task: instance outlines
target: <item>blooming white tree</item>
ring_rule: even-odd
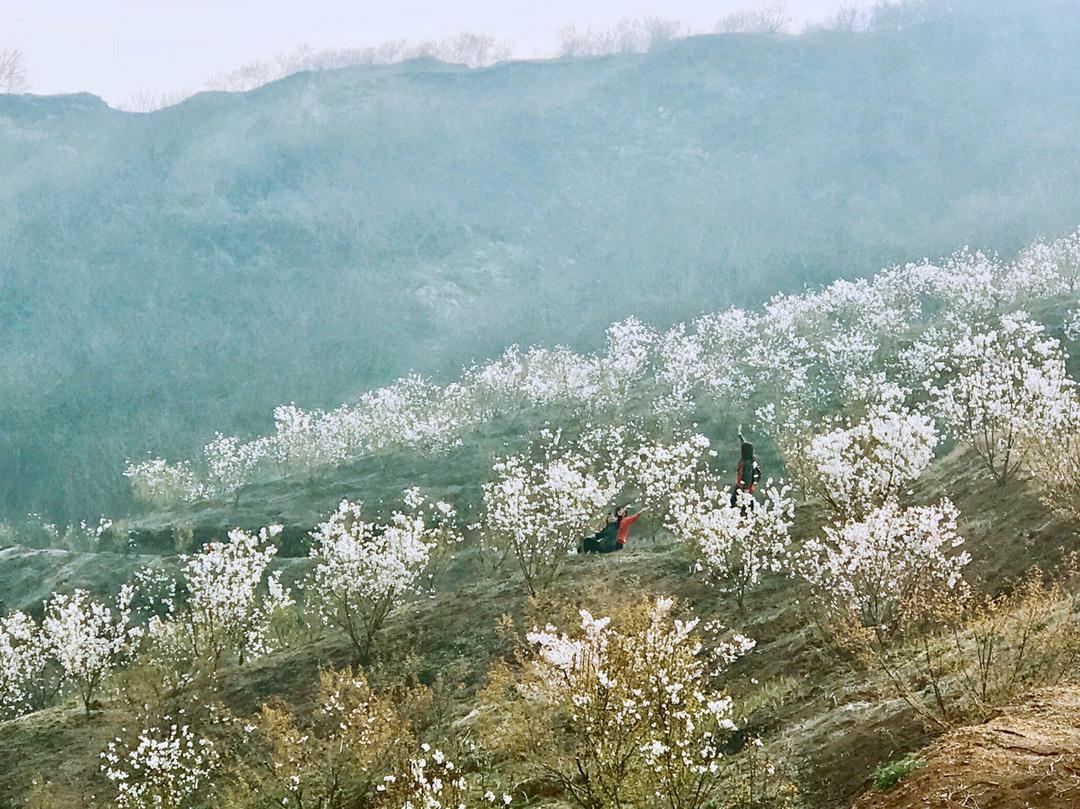
[[[636,318],[632,317],[608,327],[607,332],[607,352],[602,361],[601,370],[605,377],[603,381],[606,395],[619,402],[626,398],[634,384],[639,382],[647,370],[650,357],[650,351],[658,337],[657,332]]]
[[[106,674],[134,652],[134,646],[142,634],[142,629],[131,625],[131,601],[134,591],[130,585],[125,585],[117,596],[115,610],[106,604],[93,600],[87,592],[78,589],[69,594],[57,594],[45,603],[45,612],[41,628],[43,642],[50,656],[55,659],[66,679],[72,683],[82,702],[86,713],[90,713],[92,700]]]
[[[195,733],[183,720],[182,715],[164,724],[144,729],[132,743],[116,737],[101,754],[101,771],[117,790],[115,802],[116,809],[188,809],[219,763],[219,754],[211,740]]]
[[[407,512],[396,511],[385,525],[364,522],[361,504],[343,500],[336,511],[312,533],[310,556],[316,565],[305,587],[323,621],[345,632],[360,660],[367,658],[375,636],[391,609],[408,594],[417,591],[437,547],[460,541],[453,508],[445,502],[436,502],[427,512],[417,490],[409,490],[405,497]]]
[[[1039,496],[1046,505],[1067,517],[1080,518],[1080,397],[1074,397],[1059,430],[1029,441],[1026,454],[1032,473],[1039,482]]]
[[[46,669],[49,663],[49,649],[39,627],[31,617],[20,611],[16,611],[0,618],[0,719],[17,716],[40,707],[42,702],[43,692],[48,690]]]
[[[1067,418],[1076,384],[1067,373],[1066,356],[1057,340],[1046,335],[1045,328],[1021,312],[1001,316],[996,327],[986,331],[971,331],[958,339],[951,352],[947,376],[927,385],[936,411],[952,435],[971,446],[985,463],[994,479],[1003,486],[1024,462],[1029,439],[1056,434]]]
[[[789,457],[789,465],[807,492],[822,499],[839,518],[857,518],[895,498],[923,473],[931,461],[938,442],[938,435],[931,420],[893,401],[873,404],[861,418],[840,418],[832,428],[807,437]]]
[[[206,494],[206,488],[186,461],[171,465],[163,459],[156,458],[145,461],[129,462],[122,474],[130,480],[136,500],[150,504],[168,506],[202,499]]]
[[[603,365],[600,358],[579,354],[565,347],[559,346],[552,349],[532,347],[525,356],[525,374],[521,382],[521,389],[526,399],[533,404],[549,406],[572,404],[590,404],[601,400],[605,392],[603,375]]]
[[[620,461],[619,472],[626,486],[638,493],[638,501],[642,507],[663,511],[671,498],[691,483],[696,476],[703,473],[707,460],[717,454],[710,449],[710,440],[701,433],[683,433],[679,432],[666,441],[629,438],[630,443]]]
[[[762,572],[783,572],[787,561],[790,541],[789,533],[794,517],[794,503],[785,486],[775,487],[769,481],[763,489],[764,497],[760,502],[747,492],[739,492],[735,507],[731,505],[730,488],[711,475],[704,475],[696,488],[682,489],[673,496],[668,515],[668,525],[677,540],[689,543],[695,550],[698,570],[731,587],[741,610],[746,591],[760,580]]]
[[[549,585],[557,575],[564,561],[623,487],[611,466],[594,472],[590,458],[571,448],[564,447],[561,432],[544,430],[532,453],[507,458],[496,463],[493,469],[496,479],[483,485],[487,525],[505,539],[519,564],[527,588],[534,594]]]
[[[1076,309],[1068,312],[1067,316],[1063,325],[1063,330],[1067,340],[1075,343],[1080,341],[1080,309]]]
[[[707,376],[708,368],[703,341],[697,334],[689,333],[685,324],[678,324],[660,336],[656,344],[655,381],[657,392],[655,407],[660,412],[674,417],[691,412],[702,380]]]
[[[259,464],[267,454],[265,438],[243,444],[234,436],[225,436],[218,433],[212,441],[205,445],[203,452],[207,475],[205,490],[206,495],[222,496],[230,494],[237,494],[240,488],[252,482]]]
[[[1029,304],[1039,300],[1044,300],[1061,293],[1072,293],[1080,287],[1080,229],[1066,236],[1049,242],[1039,241],[1020,252],[1009,273],[1009,288],[1017,289],[1021,303]]]
[[[693,322],[694,334],[700,346],[701,374],[698,383],[702,389],[716,398],[738,405],[749,397],[753,390],[746,372],[748,365],[748,355],[755,351],[758,343],[759,316],[740,309],[733,308],[719,313],[704,315]]]
[[[267,569],[277,550],[271,540],[281,532],[281,526],[270,526],[253,535],[238,528],[230,531],[227,542],[214,541],[205,544],[199,553],[182,557],[181,588],[188,595],[182,603],[173,602],[165,605],[167,617],[153,616],[147,626],[152,653],[163,659],[202,661],[214,670],[231,654],[241,663],[269,652],[273,647],[271,628],[274,615],[294,604],[291,594],[280,582],[280,572],[266,575]]]
[[[439,749],[423,742],[415,755],[408,760],[404,774],[387,776],[379,787],[380,797],[379,806],[388,809],[464,809],[481,804],[471,793],[469,781],[455,765],[453,761]]]
[[[895,629],[900,608],[906,600],[920,599],[929,606],[947,595],[961,592],[966,585],[961,573],[970,560],[969,554],[961,549],[964,539],[957,533],[958,510],[949,500],[944,499],[935,505],[903,508],[892,502],[874,510],[864,518],[824,529],[824,537],[806,542],[798,569],[831,608],[858,617],[863,626],[885,634]]]

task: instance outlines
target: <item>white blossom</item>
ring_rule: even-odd
[[[45,603],[45,612],[41,628],[43,641],[51,658],[55,659],[64,675],[75,687],[88,713],[92,699],[106,674],[134,652],[134,645],[142,634],[141,628],[130,625],[133,588],[126,584],[117,596],[115,609],[106,604],[92,599],[86,591],[77,589],[70,594],[57,594]]]
[[[115,805],[117,809],[186,809],[192,805],[192,800],[214,771],[219,757],[213,742],[197,734],[178,716],[174,720],[143,730],[133,743],[128,744],[119,739],[113,740],[101,755],[101,771],[117,790]]]
[[[806,543],[799,571],[831,605],[857,615],[865,626],[887,630],[895,624],[898,611],[905,599],[920,598],[931,604],[943,594],[965,587],[962,573],[971,558],[961,547],[964,541],[957,532],[958,511],[949,500],[944,499],[936,505],[902,508],[892,501],[874,510],[863,519],[824,529],[824,537]]]
[[[0,618],[0,719],[19,715],[40,706],[40,691],[46,677],[45,670],[49,660],[49,648],[43,633],[31,617],[20,611],[16,611]]]

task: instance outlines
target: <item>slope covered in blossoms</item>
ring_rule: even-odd
[[[885,685],[834,656],[805,624],[787,580],[769,577],[748,603],[748,616],[738,625],[757,645],[737,665],[729,683],[735,694],[755,694],[752,678],[769,685],[769,694],[756,702],[748,725],[772,744],[798,751],[801,785],[810,807],[847,807],[847,798],[862,788],[875,765],[922,746],[927,734]],[[513,580],[480,578],[466,558],[443,579],[469,574],[464,587],[445,585],[433,601],[425,599],[390,617],[384,640],[387,660],[401,659],[406,670],[425,679],[440,673],[466,685],[459,711],[469,711],[471,695],[483,681],[488,665],[505,651],[498,627],[501,615],[510,614],[522,630],[551,623],[564,627],[576,624],[576,608],[586,608],[595,616],[616,615],[645,595],[676,594],[682,601],[693,602],[702,619],[730,621],[735,599],[717,594],[702,578],[689,572],[691,560],[664,536],[651,543],[649,526],[622,558],[578,560],[543,605],[530,607]],[[1033,561],[1056,563],[1058,550],[1074,543],[1078,525],[1045,519],[1030,487],[987,493],[977,457],[948,457],[920,486],[919,497],[933,498],[947,484],[965,518],[961,527],[980,573],[1015,575]],[[52,778],[66,796],[103,792],[97,756],[131,719],[119,703],[88,728],[79,715],[81,708],[47,711],[0,727],[0,790],[21,790],[33,774],[57,771],[59,761],[70,775]],[[255,712],[268,695],[281,695],[291,703],[302,704],[311,698],[319,666],[345,666],[350,658],[346,639],[330,638],[264,659],[250,668],[229,671],[222,686],[227,702],[240,714]]]
[[[1077,383],[1080,233],[1033,244],[1009,259],[965,249],[940,262],[918,262],[769,301],[761,310],[732,309],[659,331],[634,318],[611,325],[605,350],[587,355],[564,348],[512,348],[443,386],[413,375],[327,413],[280,406],[274,433],[247,439],[218,435],[198,461],[136,460],[125,473],[151,509],[143,519],[39,527],[38,538],[88,554],[152,552],[166,559],[118,571],[113,589],[93,590],[60,576],[44,600],[0,615],[0,787],[40,807],[241,809],[308,804],[347,809],[537,806],[780,809],[845,806],[858,791],[905,776],[916,759],[901,756],[1043,689],[1080,681],[1080,560],[1074,552],[1080,521],[1080,387]]]
[[[493,422],[511,421],[504,434],[514,441],[512,419],[531,413],[533,424],[546,418],[575,424],[625,422],[650,413],[639,429],[663,431],[681,423],[745,424],[780,448],[788,465],[823,464],[819,473],[833,480],[854,463],[850,481],[861,490],[826,492],[834,507],[855,506],[878,495],[876,488],[917,476],[942,438],[969,441],[1001,484],[1023,463],[1024,437],[1053,435],[1069,418],[1068,347],[1080,339],[1080,233],[1053,241],[1039,242],[1009,260],[965,249],[940,262],[923,261],[887,269],[864,281],[838,281],[818,291],[775,297],[760,310],[729,309],[660,331],[633,317],[608,327],[605,351],[583,355],[564,347],[510,348],[493,361],[472,366],[447,386],[413,374],[330,411],[307,411],[290,404],[274,409],[275,432],[249,440],[218,434],[197,461],[135,460],[125,470],[137,498],[159,507],[233,497],[246,485],[283,476],[310,475],[365,458],[412,452],[431,458],[474,443]],[[905,434],[900,444],[880,446],[867,456],[867,443],[898,430]],[[879,466],[888,479],[874,481]],[[973,422],[973,410],[986,418]]]
[[[5,307],[0,322],[0,516],[7,520],[34,511],[61,522],[130,508],[120,470],[124,457],[190,457],[218,431],[247,437],[268,430],[276,404],[329,409],[410,370],[445,374],[469,357],[489,358],[511,343],[597,348],[607,324],[634,314],[661,327],[730,305],[753,306],[774,293],[861,275],[913,256],[942,254],[965,242],[1012,253],[1041,233],[1061,233],[1080,222],[1073,78],[1080,72],[1078,19],[1061,0],[957,0],[917,4],[876,30],[779,37],[732,34],[679,39],[645,54],[510,63],[472,71],[429,61],[299,74],[247,94],[208,93],[145,116],[113,110],[91,97],[0,97],[0,299]]]

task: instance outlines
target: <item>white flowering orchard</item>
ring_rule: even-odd
[[[413,373],[361,396],[357,402],[326,412],[283,405],[274,411],[275,432],[246,442],[217,434],[206,446],[200,466],[154,459],[130,463],[125,472],[140,500],[167,505],[225,496],[261,477],[311,471],[386,450],[441,452],[460,443],[464,435],[496,417],[533,407],[569,414],[642,412],[640,406],[678,421],[703,405],[737,410],[771,404],[773,434],[802,432],[796,421],[812,424],[824,413],[866,403],[878,377],[920,391],[927,382],[949,412],[944,420],[958,438],[975,441],[977,432],[959,422],[987,420],[976,411],[994,399],[993,473],[1010,475],[1009,438],[1001,435],[1002,384],[1012,384],[993,363],[987,366],[977,327],[1005,313],[995,334],[1023,355],[1038,326],[1020,314],[1026,308],[1069,305],[1077,289],[1079,233],[1051,242],[1036,243],[1009,262],[966,248],[938,263],[924,261],[884,270],[871,279],[839,280],[822,289],[775,297],[758,313],[735,309],[707,315],[660,333],[633,317],[610,326],[604,351],[582,355],[564,347],[508,348],[499,358],[464,369],[459,379],[442,386]],[[1023,372],[1021,386],[1053,384],[1053,378],[1038,379],[1050,357],[1035,346],[1036,377]],[[1065,338],[1075,341],[1079,330],[1074,312],[1064,321]],[[982,392],[949,383],[967,378],[977,381]],[[970,367],[986,371],[971,378]]]

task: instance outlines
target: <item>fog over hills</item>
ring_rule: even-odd
[[[245,94],[204,93],[158,113],[136,114],[115,111],[93,96],[0,96],[0,515],[33,511],[63,519],[127,508],[123,459],[153,453],[188,457],[213,434],[265,431],[276,403],[332,406],[412,368],[437,375],[517,341],[595,346],[609,323],[632,313],[660,325],[843,276],[867,275],[890,263],[947,252],[960,242],[1005,252],[1080,224],[1080,19],[1060,2],[1010,3],[993,8],[968,0],[956,10],[857,33],[817,32],[795,37],[716,35],[678,40],[643,55],[507,63],[479,71],[427,61],[299,74]]]

